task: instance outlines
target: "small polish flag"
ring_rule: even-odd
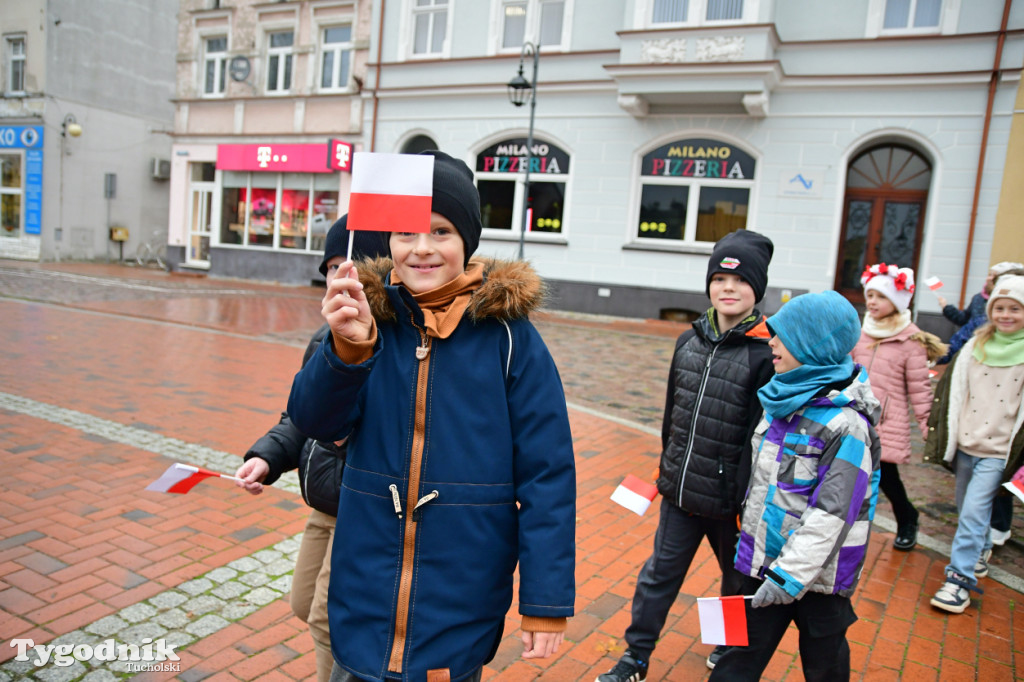
[[[1003,486],[1012,493],[1024,503],[1024,485],[1019,481],[1012,480],[1004,483]]]
[[[352,230],[419,232],[425,233],[430,231],[430,217],[432,201],[434,156],[427,155],[357,152],[353,156],[352,178],[347,227]]]
[[[747,622],[744,601],[750,597],[736,596],[697,599],[702,643],[716,645],[739,646],[748,646]]]
[[[937,290],[943,286],[943,282],[936,276],[933,276],[925,279],[925,284],[932,290]]]
[[[630,473],[611,495],[611,500],[642,516],[648,508],[658,492],[655,485],[648,483]]]
[[[180,463],[174,463],[155,481],[147,486],[146,490],[161,492],[184,494],[190,491],[197,484],[208,477],[219,477],[239,481],[239,478]]]

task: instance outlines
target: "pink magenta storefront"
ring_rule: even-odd
[[[218,276],[269,279],[303,284],[319,277],[317,269],[326,233],[335,220],[347,210],[353,145],[340,140],[329,140],[321,144],[261,143],[205,145],[184,145],[176,147],[172,169],[172,198],[170,268],[178,270],[202,270]]]

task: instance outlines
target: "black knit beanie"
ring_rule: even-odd
[[[350,232],[347,228],[347,213],[337,220],[331,227],[326,236],[324,246],[324,255],[319,267],[319,272],[326,277],[328,261],[337,256],[344,258],[347,254],[349,238],[354,239],[353,246],[353,260],[389,255],[389,250],[387,244],[388,233],[375,231],[358,230]]]
[[[479,194],[474,184],[474,174],[464,162],[438,150],[428,150],[419,153],[434,156],[432,204],[432,211],[441,214],[453,224],[464,242],[465,258],[464,266],[478,247],[482,231]]]
[[[721,238],[715,245],[708,263],[706,279],[706,294],[710,297],[710,283],[714,274],[722,272],[735,274],[739,276],[751,286],[755,295],[755,301],[759,301],[763,298],[767,285],[768,268],[774,249],[772,241],[764,235],[741,228]]]

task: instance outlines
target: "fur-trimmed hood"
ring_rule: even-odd
[[[546,288],[540,277],[527,262],[485,258],[473,258],[471,262],[481,261],[484,265],[483,284],[472,293],[467,315],[474,321],[491,318],[507,321],[527,317],[529,313],[539,308],[545,300]],[[372,313],[377,322],[394,322],[397,318],[395,308],[384,284],[393,268],[393,261],[386,256],[374,259],[361,261],[355,265]]]

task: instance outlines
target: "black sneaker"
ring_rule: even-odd
[[[596,682],[640,682],[647,677],[648,665],[641,657],[631,650],[627,649],[626,653],[622,657],[618,663],[608,672],[601,675],[596,678]]]
[[[709,669],[713,670],[725,652],[729,650],[730,647],[725,645],[717,645],[707,658],[706,660],[706,664]]]

